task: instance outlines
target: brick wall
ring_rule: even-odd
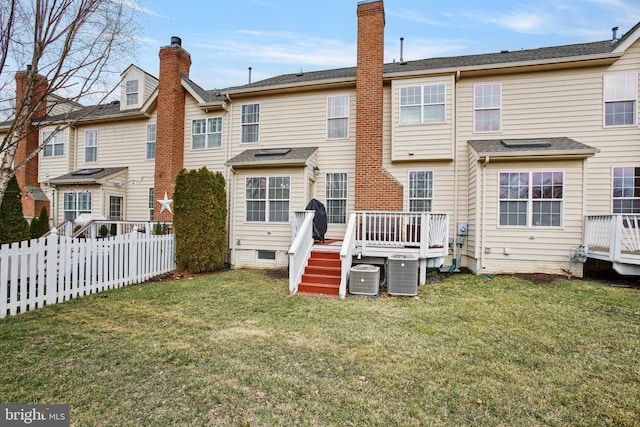
[[[357,10],[358,24],[356,124],[356,190],[355,209],[360,210],[382,210],[399,211],[403,209],[403,188],[389,173],[383,166],[383,77],[384,55],[384,29],[385,21],[383,0],[359,4]]]
[[[29,71],[21,71],[16,73],[15,77],[16,81],[16,112],[22,104],[22,102],[29,102],[44,99],[45,101],[40,104],[33,114],[33,121],[37,121],[46,115],[46,96],[48,88],[48,83],[45,77],[35,74],[33,78],[34,80],[33,88],[29,94],[28,81]],[[43,204],[49,210],[48,203],[36,202],[30,197],[26,195],[25,186],[39,186],[38,177],[38,156],[36,156],[16,173],[18,184],[23,194],[22,200],[23,210],[23,215],[27,218],[37,217]],[[19,140],[14,159],[14,164],[18,164],[24,160],[28,155],[38,149],[39,143],[39,133],[36,129],[35,131],[31,121],[25,124],[24,131],[25,137]]]
[[[190,55],[182,48],[179,41],[172,39],[172,45],[161,49],[159,54],[160,60],[157,118],[156,151],[154,192],[156,200],[164,198],[165,191],[171,200],[173,194],[176,176],[183,168],[184,160],[185,96],[185,92],[181,84],[181,75],[188,77],[191,63]],[[154,218],[163,221],[171,221],[173,216],[165,210],[161,215],[159,202],[154,204]]]

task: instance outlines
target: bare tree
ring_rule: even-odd
[[[136,46],[137,12],[140,8],[132,0],[2,0],[0,11],[0,90],[4,101],[0,107],[0,116],[12,118],[0,127],[0,204],[10,178],[40,152],[56,132],[73,125],[91,112],[115,90],[108,78],[119,72],[122,58],[130,57]],[[39,141],[37,147],[32,147],[24,158],[16,159],[18,144],[31,133],[40,131],[45,126],[55,126],[49,137]],[[20,75],[23,90],[14,90],[18,70]],[[91,102],[95,107],[82,107],[80,102]]]

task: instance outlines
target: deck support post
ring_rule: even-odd
[[[427,272],[427,259],[422,257],[419,261],[419,285],[424,285],[426,284]]]

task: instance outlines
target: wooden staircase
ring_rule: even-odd
[[[339,290],[341,278],[341,260],[338,252],[325,251],[313,249],[308,264],[302,277],[302,281],[298,287],[298,294],[337,297],[339,294]]]

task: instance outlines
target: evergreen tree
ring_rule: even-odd
[[[33,219],[30,225],[31,238],[38,238],[42,236],[48,232],[50,228],[49,225],[49,219],[47,209],[43,206],[40,212],[39,217]]]
[[[227,210],[225,184],[224,178],[220,172],[214,173],[204,167],[199,170],[183,171],[177,176],[175,190],[173,197],[174,218],[173,223],[176,236],[176,263],[178,269],[196,273],[214,271],[223,267],[227,260],[227,239],[226,224]]]
[[[21,192],[16,178],[14,175],[8,183],[5,195],[0,206],[0,244],[11,243],[24,240],[28,240],[30,237],[29,222],[24,218],[22,209]]]

